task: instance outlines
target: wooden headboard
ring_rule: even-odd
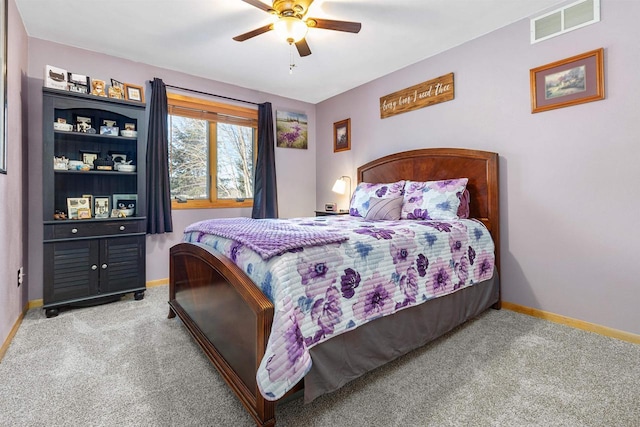
[[[496,264],[499,273],[500,257],[500,236],[498,166],[498,154],[492,152],[454,148],[431,148],[400,152],[377,159],[359,167],[357,171],[358,182],[383,183],[394,182],[399,180],[428,181],[467,177],[469,181],[467,187],[470,194],[470,218],[475,218],[483,222],[491,233],[496,247]]]

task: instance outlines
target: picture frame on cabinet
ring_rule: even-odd
[[[144,92],[142,86],[132,85],[134,84],[125,83],[124,86],[125,99],[131,101],[144,102]]]
[[[113,203],[112,208],[119,211],[123,213],[128,217],[131,216],[135,216],[137,212],[137,194],[113,194]]]
[[[68,85],[69,91],[74,92],[86,94],[88,93],[88,89],[90,86],[90,79],[88,76],[70,72],[67,73],[68,79]]]
[[[79,209],[89,209],[89,199],[85,197],[79,197],[77,198],[67,198],[67,217],[70,219],[79,219]]]
[[[111,198],[108,196],[94,196],[94,205],[93,209],[95,218],[109,218],[111,209]]]
[[[95,129],[91,126],[94,120],[93,117],[86,116],[77,114],[73,114],[73,130],[77,132],[86,133],[96,133]]]
[[[119,135],[119,128],[117,127],[104,126],[100,126],[100,135],[117,136]]]
[[[86,208],[79,208],[77,212],[77,219],[90,219],[92,218],[90,209]]]
[[[125,90],[124,89],[124,83],[123,83],[112,78],[111,81],[111,86],[108,91],[108,94],[110,98],[120,99],[124,99]]]
[[[530,84],[532,113],[541,112],[604,99],[604,49],[601,48],[541,66],[530,70]]]
[[[89,165],[90,169],[94,169],[94,160],[98,159],[100,156],[101,152],[98,151],[80,150],[81,159],[83,163]]]
[[[93,215],[94,210],[93,201],[93,195],[89,194],[83,194],[82,196],[83,198],[87,198],[89,200],[89,204],[88,208],[90,212],[90,217],[94,216]]]

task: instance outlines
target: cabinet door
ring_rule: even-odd
[[[100,293],[104,294],[121,291],[128,291],[145,288],[145,235],[140,236],[133,236],[101,239],[100,258]]]
[[[98,291],[99,269],[99,246],[97,240],[79,240],[44,244],[44,296],[44,305],[65,302],[70,302],[94,296]]]

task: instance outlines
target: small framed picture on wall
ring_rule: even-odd
[[[334,123],[334,152],[337,152],[350,150],[351,146],[350,122],[350,118],[340,121]]]

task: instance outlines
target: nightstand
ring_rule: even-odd
[[[315,212],[316,216],[326,216],[343,215],[347,215],[350,213],[347,211],[322,211],[316,210]]]

